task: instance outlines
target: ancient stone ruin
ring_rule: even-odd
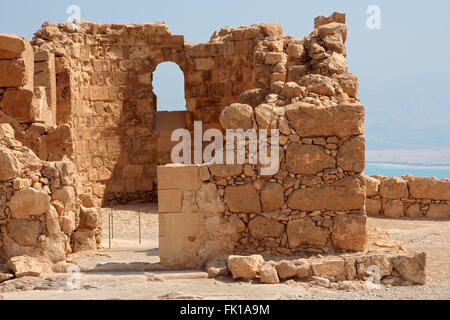
[[[325,276],[333,280],[350,280],[366,277],[369,265],[381,265],[387,283],[425,283],[425,255],[377,248],[369,239],[366,223],[366,180],[371,181],[367,212],[388,214],[397,206],[405,207],[408,216],[422,214],[425,205],[440,205],[449,214],[448,181],[441,181],[447,188],[438,199],[427,195],[421,201],[422,193],[414,193],[415,178],[408,178],[409,192],[403,192],[388,179],[380,181],[363,175],[365,165],[364,108],[358,99],[358,79],[348,72],[345,43],[347,36],[345,15],[336,13],[328,17],[316,17],[313,32],[302,40],[284,35],[278,23],[235,28],[226,27],[214,33],[209,42],[196,45],[184,41],[183,35],[173,35],[164,23],[128,25],[82,22],[79,28],[71,24],[44,23],[31,42],[13,35],[0,34],[0,255],[15,276],[51,273],[70,253],[101,248],[101,205],[134,201],[158,201],[160,216],[160,257],[162,266],[181,269],[203,267],[222,255],[273,253],[285,256],[300,256],[306,259],[266,265],[260,256],[229,256],[228,267],[236,279],[260,277],[266,282],[293,277]],[[204,129],[279,129],[279,171],[270,177],[260,175],[261,163],[228,165],[198,163],[191,165],[171,164],[172,131],[179,128],[194,130],[194,121],[201,121]],[[159,63],[174,61],[184,72],[186,112],[159,112],[152,86],[153,74]],[[318,254],[331,256],[322,259]]]

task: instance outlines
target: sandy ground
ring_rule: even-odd
[[[81,273],[80,278],[81,289],[69,290],[66,283],[67,275],[56,275],[45,281],[33,279],[25,279],[20,283],[9,285],[16,292],[8,292],[8,288],[0,288],[0,298],[7,299],[40,299],[44,300],[61,299],[219,299],[231,300],[248,299],[254,300],[275,299],[315,299],[440,299],[450,299],[450,221],[401,220],[369,218],[369,226],[378,227],[404,243],[404,247],[408,249],[427,252],[427,263],[428,283],[424,286],[402,287],[382,287],[382,289],[341,291],[319,287],[291,280],[281,284],[269,285],[255,283],[235,282],[229,278],[207,279],[205,273],[200,271],[174,272],[123,272]],[[114,237],[111,241],[111,249],[109,249],[109,215],[111,209],[103,209],[104,232],[103,237],[104,251],[74,258],[83,270],[93,269],[97,264],[116,263],[120,266],[126,263],[144,262],[148,264],[158,263],[158,220],[156,204],[117,206],[113,208],[114,220]],[[141,212],[141,226],[142,242],[139,246],[139,225],[138,212]],[[27,291],[16,291],[20,288]]]

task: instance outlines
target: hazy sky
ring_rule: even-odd
[[[338,1],[324,0],[320,1],[280,0],[231,0],[223,1],[203,0],[129,1],[99,0],[68,1],[64,0],[20,0],[8,1],[2,0],[0,4],[0,32],[17,34],[31,39],[33,34],[45,20],[56,23],[66,21],[70,15],[66,13],[67,6],[74,4],[81,8],[81,19],[106,23],[136,23],[165,21],[173,33],[185,35],[186,42],[200,43],[208,41],[213,32],[226,25],[236,26],[267,22],[280,22],[286,34],[302,38],[313,30],[313,18],[319,15],[328,15],[335,11],[347,13],[347,24],[349,28],[347,47],[349,70],[360,78],[360,100],[366,107],[366,136],[368,149],[393,148],[450,148],[450,97],[449,93],[450,58],[450,22],[448,16],[450,9],[450,0],[419,1],[380,1],[348,0]],[[182,104],[182,74],[176,66],[160,65],[161,72],[155,75],[160,105],[175,106]],[[381,10],[381,30],[369,30],[365,24],[369,16],[366,11],[369,5],[378,5]]]

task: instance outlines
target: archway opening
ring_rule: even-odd
[[[156,108],[157,111],[185,111],[186,109],[184,75],[178,64],[171,62],[165,62],[158,65],[153,75],[153,90],[156,96],[157,105]]]

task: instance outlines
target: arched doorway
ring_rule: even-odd
[[[164,165],[172,162],[171,157],[172,148],[178,143],[171,141],[172,132],[177,129],[186,128],[186,111],[185,88],[184,76],[183,72],[178,65],[172,62],[165,62],[158,65],[156,69],[153,73],[153,92],[155,93],[156,107],[156,111],[154,125],[154,130],[157,137],[157,147],[156,145],[158,165]]]

